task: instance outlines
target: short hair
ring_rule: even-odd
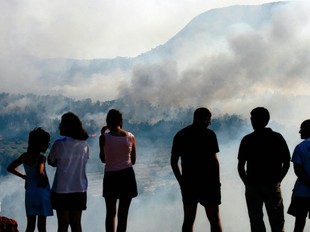
[[[110,109],[108,113],[106,118],[106,122],[109,129],[114,128],[118,127],[116,126],[121,126],[122,128],[122,124],[123,120],[122,113],[118,110],[114,109]]]
[[[270,115],[268,110],[266,108],[262,107],[257,107],[253,109],[250,114],[251,114],[253,120],[261,125],[266,126],[268,123],[270,119]]]
[[[305,129],[306,131],[310,133],[310,119],[306,119],[308,120],[303,121],[301,125],[301,127]]]
[[[200,124],[205,122],[206,118],[211,118],[212,114],[211,113],[208,109],[204,107],[199,107],[201,108],[197,108],[194,112],[193,121],[194,124]]]
[[[29,147],[34,148],[41,144],[48,144],[50,140],[50,134],[44,130],[40,127],[36,127],[38,128],[35,128],[29,133],[28,142]]]

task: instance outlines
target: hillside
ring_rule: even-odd
[[[24,95],[17,95],[5,93],[0,93],[0,106],[2,110],[0,114],[0,174],[6,174],[6,167],[10,159],[21,154],[27,148],[27,139],[29,131],[36,127],[42,127],[51,133],[52,141],[59,137],[58,131],[58,127],[60,120],[62,114],[70,110],[80,116],[86,129],[91,136],[89,140],[92,154],[97,157],[98,151],[98,138],[101,128],[105,122],[105,118],[106,114],[110,108],[122,109],[125,103],[121,100],[106,102],[93,101],[89,99],[77,100],[62,96],[40,96],[32,94]],[[134,133],[137,139],[137,145],[143,161],[143,157],[148,159],[153,156],[151,162],[160,166],[161,161],[168,163],[172,139],[174,135],[178,130],[186,125],[191,123],[193,109],[180,109],[176,120],[161,120],[155,123],[145,122],[135,122],[128,116],[127,112],[123,112],[124,118],[124,128]],[[211,127],[219,134],[219,141],[223,142],[231,136],[238,134],[248,126],[245,120],[236,115],[225,115],[213,119]],[[157,108],[150,105],[145,105],[144,110],[150,114],[155,113]],[[92,165],[94,171],[101,170],[101,164],[97,165],[97,158]]]

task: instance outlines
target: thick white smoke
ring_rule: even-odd
[[[35,67],[32,62],[33,57],[26,58],[7,53],[10,58],[1,60],[0,65],[2,82],[0,90],[14,93],[29,92],[49,94],[60,93],[77,98],[90,98],[102,101],[121,98],[127,103],[121,110],[126,118],[133,122],[146,122],[155,123],[164,119],[177,119],[180,108],[194,108],[198,106],[206,106],[213,112],[213,118],[225,114],[236,114],[248,118],[250,110],[257,106],[264,106],[271,111],[271,127],[282,133],[287,140],[291,151],[299,141],[298,129],[303,120],[310,117],[309,101],[310,51],[310,7],[308,3],[289,2],[285,4],[280,4],[273,8],[272,14],[268,14],[271,5],[263,7],[261,14],[271,16],[262,21],[258,15],[256,22],[250,24],[243,18],[227,26],[227,30],[222,31],[216,25],[222,25],[227,15],[222,15],[222,21],[212,21],[211,28],[217,28],[218,33],[206,38],[198,37],[187,37],[169,58],[153,62],[143,62],[126,71],[117,69],[108,74],[98,73],[89,75],[77,72],[70,76],[70,81],[61,82],[64,74],[56,72],[58,67],[49,67],[48,72],[39,65]],[[137,232],[180,231],[183,216],[180,192],[168,164],[153,175],[147,175],[146,162],[138,159],[136,168],[137,177],[146,176],[157,184],[156,190],[144,193],[133,200],[129,215],[128,230]],[[222,141],[220,137],[220,157],[223,191],[223,203],[220,208],[224,230],[231,232],[250,231],[244,197],[244,187],[237,174],[237,153],[240,140],[234,138]],[[25,229],[23,182],[16,177],[10,176],[0,180],[0,198],[4,211],[10,213],[6,216],[15,218],[19,221],[21,230]],[[105,206],[101,194],[101,173],[91,173],[88,208],[83,215],[83,231],[104,231]],[[295,179],[292,168],[282,184],[285,208],[289,205],[291,192]],[[200,206],[195,227],[196,231],[205,231],[209,224]],[[169,156],[169,150],[156,150],[156,145],[146,141],[143,148],[138,148],[138,153],[146,151],[161,152]],[[48,230],[56,231],[56,216],[48,218]],[[86,117],[98,120],[98,128],[103,122],[104,114],[90,114]],[[286,214],[286,231],[292,231],[294,218]],[[93,158],[97,160],[97,144],[92,144]],[[236,131],[237,138],[252,130],[249,126],[248,131]],[[20,101],[14,103],[22,107],[32,104],[28,102]],[[148,112],[147,104],[157,107],[157,111]],[[43,75],[54,71],[57,75],[47,78]],[[59,69],[66,70],[66,60]],[[51,169],[49,170],[50,182],[53,177]],[[59,118],[59,114],[49,116]],[[167,175],[160,177],[161,171]],[[51,107],[58,108],[56,104]],[[159,131],[157,136],[161,136]]]

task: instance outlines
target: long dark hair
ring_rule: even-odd
[[[72,137],[72,138],[80,140],[85,140],[89,137],[87,132],[86,131],[83,127],[82,123],[78,116],[71,112],[66,112],[68,113],[63,114],[61,118],[61,122],[59,126],[61,136],[62,135]]]
[[[119,125],[122,129],[123,120],[121,112],[115,109],[111,109],[108,113],[107,115],[106,122],[109,129],[114,129],[118,127]]]

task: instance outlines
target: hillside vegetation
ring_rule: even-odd
[[[90,135],[89,142],[92,154],[96,157],[98,153],[98,137],[100,133],[101,126],[105,125],[105,118],[106,114],[110,108],[116,108],[122,111],[124,118],[124,128],[135,134],[139,153],[141,160],[146,159],[151,165],[155,164],[159,167],[168,165],[171,144],[174,134],[183,127],[191,123],[193,109],[180,109],[175,120],[160,120],[156,122],[136,122],[131,118],[126,116],[130,114],[123,111],[125,103],[121,100],[110,101],[102,102],[89,99],[77,100],[68,97],[60,96],[40,96],[32,94],[20,95],[0,93],[0,105],[1,109],[0,116],[0,175],[7,175],[6,168],[9,162],[27,150],[27,140],[29,131],[36,127],[42,127],[51,134],[51,142],[59,137],[58,128],[61,116],[65,112],[72,111],[80,117],[86,129]],[[237,139],[240,132],[247,126],[245,120],[236,115],[224,115],[218,118],[213,118],[211,127],[218,135],[219,142],[223,143],[229,138]],[[140,104],[145,104],[144,111],[151,115],[157,111],[158,108],[145,103]],[[101,169],[102,165],[98,163],[98,159],[93,159],[91,164],[94,170]]]

